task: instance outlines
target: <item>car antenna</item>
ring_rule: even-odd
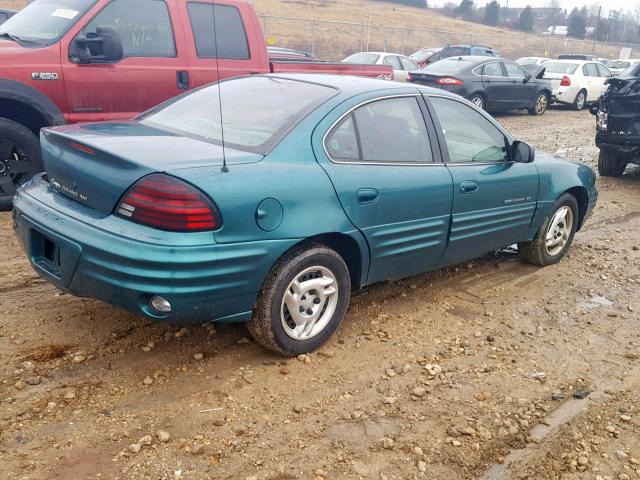
[[[221,170],[224,174],[229,172],[226,159],[225,138],[224,133],[223,110],[222,106],[221,83],[218,49],[218,38],[217,33],[215,7],[216,7],[215,0],[212,0],[213,31],[214,50],[216,61],[217,82],[219,105],[222,148],[223,164]]]

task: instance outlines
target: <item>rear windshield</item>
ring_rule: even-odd
[[[0,26],[0,35],[11,36],[14,40],[27,46],[45,46],[57,42],[84,14],[87,10],[95,4],[97,0],[38,0],[23,9]]]
[[[366,53],[357,53],[349,56],[344,59],[343,62],[350,63],[374,64],[379,60],[380,55],[371,53]]]
[[[425,73],[440,74],[445,73],[447,74],[452,73],[459,72],[473,65],[471,61],[461,60],[457,58],[446,58],[437,62],[426,66],[421,71]]]
[[[578,64],[571,63],[557,62],[548,62],[544,65],[546,73],[569,74],[574,74],[578,67]]]
[[[630,62],[626,61],[614,61],[609,63],[608,67],[611,68],[620,69],[624,69],[628,68],[631,64]]]
[[[221,145],[224,137],[224,145],[233,148],[266,155],[285,133],[319,105],[337,93],[336,89],[318,84],[275,77],[247,77],[229,80],[207,86],[167,102],[152,110],[141,115],[138,119],[143,124],[181,135],[193,137]]]
[[[467,47],[447,47],[442,50],[442,58],[458,56],[463,56],[468,54],[469,50]]]

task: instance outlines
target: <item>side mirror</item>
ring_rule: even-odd
[[[76,37],[72,45],[70,53],[70,58],[73,62],[81,64],[104,63],[113,63],[122,59],[124,54],[124,50],[121,38],[115,27],[111,26],[101,26],[97,28],[95,33],[90,33]]]
[[[530,163],[534,161],[535,157],[535,149],[531,146],[524,142],[518,141],[514,141],[511,146],[511,155],[512,161],[520,163]]]

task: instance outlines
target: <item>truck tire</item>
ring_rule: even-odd
[[[251,334],[257,342],[267,349],[286,356],[295,356],[315,350],[327,341],[339,326],[346,312],[349,303],[351,286],[349,270],[342,257],[335,251],[323,245],[317,244],[304,244],[287,253],[273,268],[266,278],[253,310],[252,317],[247,326]]]
[[[598,161],[598,171],[601,176],[606,177],[618,177],[622,175],[627,165],[627,161],[620,157],[616,152],[607,150],[600,150]]]
[[[13,196],[20,185],[42,170],[42,163],[39,139],[33,132],[21,124],[5,118],[0,118],[0,211],[5,211],[11,208]]]

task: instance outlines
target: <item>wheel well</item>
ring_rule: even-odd
[[[356,241],[351,237],[345,234],[339,233],[327,233],[308,238],[304,242],[320,243],[336,251],[343,259],[348,267],[351,279],[352,289],[359,289],[362,285],[362,264],[360,248]]]
[[[578,219],[577,230],[579,230],[582,226],[587,209],[588,209],[589,199],[587,191],[584,187],[574,187],[566,191],[566,193],[570,194],[577,200],[579,210],[578,215]]]
[[[42,114],[32,106],[26,103],[16,100],[4,98],[0,98],[0,116],[14,121],[23,125],[29,129],[39,138],[40,128],[48,126],[48,122]]]

